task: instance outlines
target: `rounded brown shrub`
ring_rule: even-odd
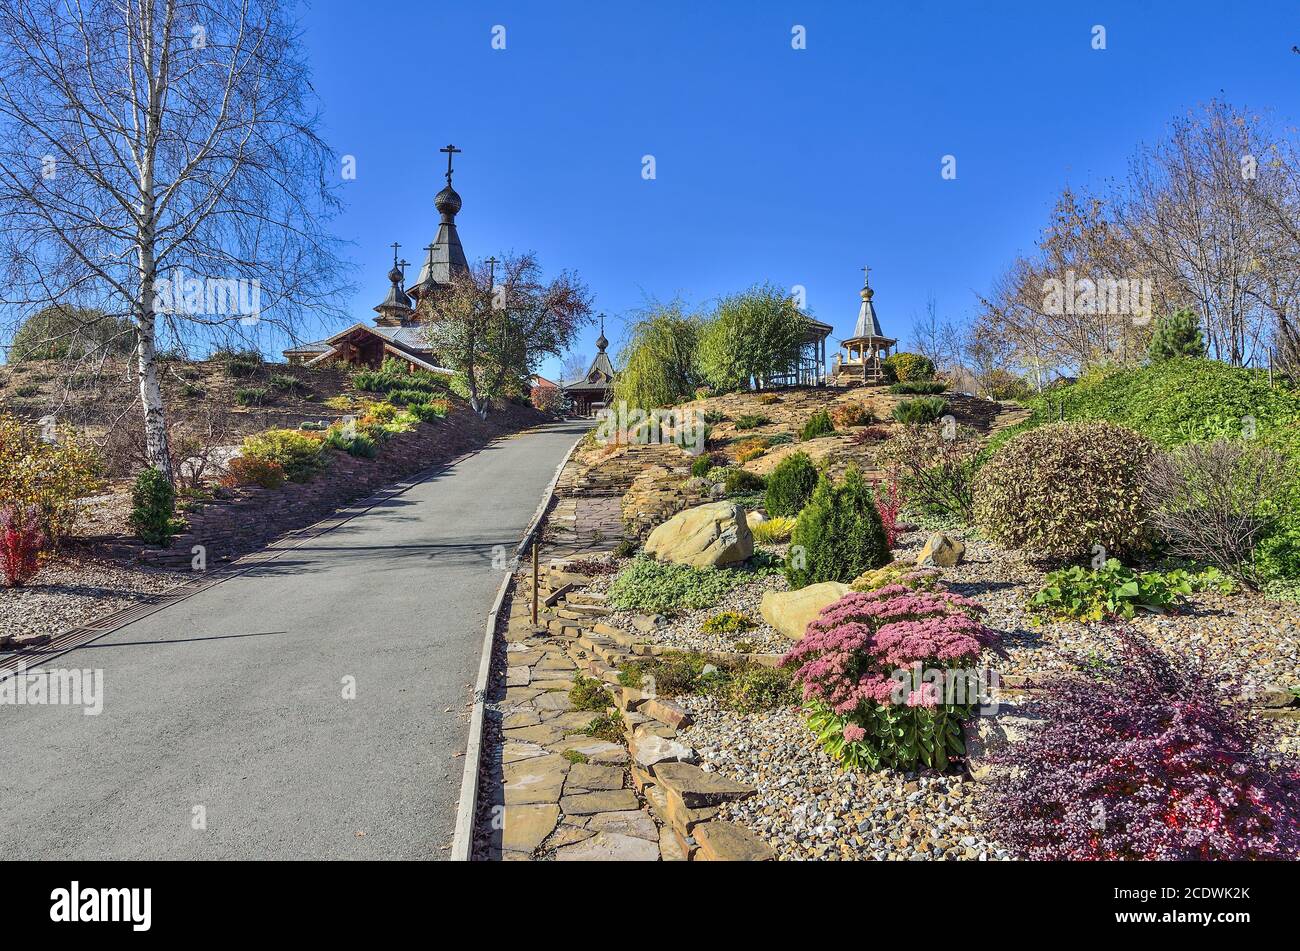
[[[1147,518],[1143,500],[1143,476],[1156,446],[1135,431],[1103,421],[1055,423],[1029,431],[1008,442],[981,468],[975,487],[974,513],[977,524],[997,543],[1043,558],[1066,559],[1092,554],[1099,544],[1109,555],[1139,548],[1146,534]]]

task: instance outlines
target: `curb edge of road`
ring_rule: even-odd
[[[502,580],[487,619],[478,674],[474,687],[473,700],[461,787],[450,857],[450,861],[469,861],[476,815],[487,689],[490,676],[499,614],[514,573],[510,570]],[[525,547],[539,527],[548,510],[561,474],[586,434],[572,444],[558,466],[527,529],[516,547],[513,560],[517,563]]]

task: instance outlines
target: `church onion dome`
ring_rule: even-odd
[[[446,219],[453,218],[462,209],[462,200],[458,193],[448,183],[435,197],[434,202],[436,210]]]
[[[605,351],[608,345],[608,341],[604,335],[603,330],[598,338],[597,337],[596,344],[599,351]]]

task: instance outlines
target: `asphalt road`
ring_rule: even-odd
[[[50,662],[56,668],[103,668],[104,706],[99,716],[85,716],[80,707],[0,705],[0,855],[7,859],[162,859],[347,858],[436,859],[449,856],[468,728],[467,717],[488,612],[503,575],[491,564],[494,545],[513,552],[565,452],[586,427],[567,423],[497,441],[372,510],[242,576],[230,579]],[[355,700],[343,696],[348,677],[355,678]],[[207,829],[194,829],[196,815],[203,815]]]

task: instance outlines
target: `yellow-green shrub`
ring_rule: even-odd
[[[306,482],[324,467],[323,443],[320,437],[314,434],[298,430],[272,429],[246,437],[243,443],[242,456],[278,463],[282,467],[287,478],[297,482]]]
[[[0,506],[15,505],[22,509],[34,505],[38,511],[42,529],[54,545],[73,530],[77,512],[75,501],[98,489],[99,461],[92,449],[71,430],[61,429],[44,434],[39,427],[12,415],[0,413]]]
[[[1067,559],[1093,554],[1098,544],[1110,555],[1134,550],[1146,542],[1148,516],[1143,503],[1143,474],[1156,448],[1150,440],[1127,428],[1102,421],[1051,424],[1022,434],[1003,446],[980,471],[975,484],[974,515],[977,523],[995,542],[1045,559]]]

